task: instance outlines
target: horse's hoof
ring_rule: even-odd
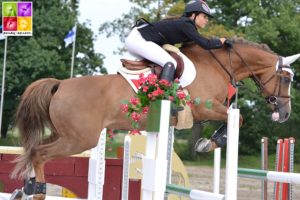
[[[214,146],[212,141],[205,138],[200,138],[196,143],[194,148],[196,152],[208,152],[213,150],[215,148],[213,148]]]
[[[10,200],[21,200],[23,195],[23,191],[21,189],[18,189],[14,190],[14,191],[11,195]]]

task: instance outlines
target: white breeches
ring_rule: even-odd
[[[176,68],[177,64],[177,63],[175,59],[160,46],[155,43],[151,41],[147,41],[145,40],[137,29],[137,27],[134,27],[126,39],[125,44],[126,47],[129,52],[130,53],[134,56],[140,59],[144,58],[153,62],[163,67],[167,62],[172,62]],[[194,66],[190,59],[180,52],[181,53],[177,53],[183,58],[183,60],[185,67],[184,71],[180,79],[179,80],[182,87],[186,87],[188,85],[193,81],[196,75],[195,67]]]

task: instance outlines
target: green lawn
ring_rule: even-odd
[[[246,168],[261,169],[261,159],[259,155],[255,156],[241,155],[239,155],[238,162],[238,167],[242,168]],[[203,156],[200,155],[197,161],[183,161],[184,165],[191,166],[209,166],[213,167],[214,163],[213,153],[211,153],[211,154]],[[275,162],[276,154],[271,154],[273,155],[269,155],[268,170],[273,171],[275,171]],[[294,172],[296,173],[300,173],[300,164],[298,163],[294,163]],[[224,156],[222,155],[223,156],[221,162],[221,167],[224,168],[226,167],[226,160]]]

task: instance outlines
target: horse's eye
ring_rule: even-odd
[[[288,77],[284,77],[283,80],[285,84],[289,84],[291,81],[292,80]]]

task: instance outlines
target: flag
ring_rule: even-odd
[[[0,40],[4,40],[5,39],[5,35],[2,33],[2,25],[0,25],[0,29],[1,31],[0,36]]]
[[[233,96],[234,96],[236,92],[236,88],[230,83],[228,83],[228,92],[227,107],[229,108],[230,101]]]
[[[5,35],[2,33],[0,33],[0,40],[4,40],[5,39]]]
[[[74,42],[76,37],[76,26],[74,26],[68,33],[65,37],[64,40],[65,44],[65,48],[66,47],[70,44]]]

